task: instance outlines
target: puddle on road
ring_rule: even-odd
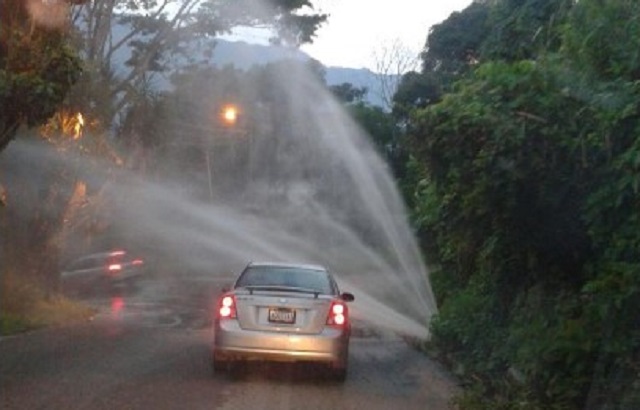
[[[193,330],[198,330],[210,327],[211,323],[210,318],[204,310],[187,309],[180,306],[169,306],[159,303],[127,302],[125,298],[115,297],[106,302],[99,307],[100,311],[95,318],[96,321],[118,322],[149,328],[177,328]]]

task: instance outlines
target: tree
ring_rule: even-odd
[[[581,3],[570,15],[570,28],[564,31],[564,50],[577,67],[589,70],[588,74],[591,78],[595,77],[602,81],[635,80],[640,79],[640,57],[635,53],[631,51],[640,46],[640,36],[636,35],[640,30],[640,26],[636,20],[630,17],[640,15],[640,3],[626,0],[609,0],[601,2],[587,1]]]
[[[416,188],[416,218],[425,237],[430,238],[429,257],[441,267],[431,275],[440,303],[440,311],[432,327],[435,343],[446,358],[462,365],[464,378],[480,380],[478,407],[505,408],[516,406],[577,409],[634,408],[639,406],[637,379],[640,347],[637,314],[640,308],[640,267],[635,256],[640,250],[640,221],[637,210],[640,203],[639,108],[637,36],[640,10],[636,2],[623,0],[581,0],[565,10],[566,2],[496,1],[490,14],[511,10],[508,26],[514,37],[493,37],[482,45],[480,63],[446,90],[437,102],[413,111],[409,126],[413,151],[425,175]]]
[[[484,2],[474,2],[462,11],[453,13],[443,22],[432,27],[426,40],[424,50],[421,55],[422,67],[420,75],[410,72],[402,80],[394,97],[394,111],[405,118],[413,107],[421,107],[439,101],[441,95],[447,92],[453,83],[467,74],[484,61],[495,60],[517,61],[523,59],[536,59],[538,54],[558,50],[561,42],[562,30],[574,3],[574,0],[499,0]]]
[[[446,82],[436,73],[424,73],[410,72],[403,75],[399,85],[393,97],[393,113],[402,121],[408,121],[412,111],[417,108],[423,108],[439,101],[447,86]]]
[[[419,63],[419,58],[415,55],[398,40],[396,40],[389,44],[381,46],[378,52],[374,52],[374,56],[376,64],[375,70],[378,82],[380,86],[380,97],[384,105],[384,110],[391,110],[393,104],[394,96],[402,80],[402,75],[416,69]]]
[[[357,88],[353,84],[349,83],[343,83],[339,84],[330,86],[330,89],[337,98],[344,103],[349,104],[361,103],[366,95],[368,91],[366,87]]]
[[[491,28],[482,40],[481,55],[487,58],[514,61],[525,59],[535,59],[539,54],[558,50],[562,42],[562,31],[568,15],[576,2],[575,0],[500,0],[491,8],[486,23]]]
[[[460,12],[453,13],[443,22],[432,27],[426,40],[424,49],[420,56],[422,65],[421,72],[409,71],[403,75],[393,96],[393,111],[400,121],[408,121],[412,111],[417,108],[422,108],[438,102],[443,94],[447,92],[455,81],[461,78],[478,64],[481,58],[481,50],[483,42],[491,31],[487,22],[490,9],[490,5],[480,2],[475,2]]]
[[[313,4],[307,0],[278,0],[265,7],[264,2],[256,0],[183,0],[163,0],[159,2],[130,2],[122,0],[89,3],[75,8],[73,20],[77,31],[77,38],[87,63],[87,69],[79,86],[75,90],[71,103],[92,110],[91,115],[108,125],[125,113],[125,108],[133,103],[144,83],[154,82],[154,75],[164,72],[177,71],[195,64],[210,64],[213,56],[214,37],[222,33],[227,33],[233,28],[239,26],[264,27],[272,29],[274,35],[272,41],[286,44],[293,47],[312,40],[316,30],[327,19],[327,15],[303,11],[312,10]]]
[[[0,5],[0,151],[4,149],[15,136],[20,126],[32,127],[43,123],[54,114],[81,73],[81,64],[77,55],[67,42],[65,30],[67,26],[66,11],[69,4],[55,2],[29,3],[31,8],[27,9],[27,3],[14,0],[3,0]],[[57,24],[51,25],[52,20]]]
[[[422,73],[436,72],[447,73],[454,75],[463,73],[481,59],[481,47],[491,30],[487,20],[491,9],[485,3],[473,3],[463,11],[452,13],[445,21],[432,27],[428,35],[422,57]]]

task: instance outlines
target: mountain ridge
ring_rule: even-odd
[[[213,52],[212,63],[216,66],[221,67],[229,65],[239,69],[246,70],[255,65],[264,65],[274,62],[289,59],[300,61],[309,61],[314,59],[301,50],[272,45],[255,44],[242,41],[234,41],[222,39],[216,39],[216,45]],[[364,99],[368,104],[384,107],[381,89],[381,80],[386,75],[376,73],[366,68],[356,68],[333,66],[325,66],[318,62],[325,68],[325,80],[329,86],[345,83],[350,83],[355,87],[360,88],[365,87],[368,91]]]
[[[274,45],[257,44],[244,41],[219,38],[209,40],[205,38],[204,45],[212,49],[211,53],[200,62],[218,67],[231,66],[241,70],[248,70],[251,66],[262,65],[284,60],[310,61],[314,59],[303,51],[297,49]],[[316,59],[325,71],[325,82],[330,86],[349,83],[358,88],[366,88],[367,92],[364,97],[364,102],[374,106],[385,108],[382,90],[382,84],[385,80],[388,84],[397,84],[397,75],[385,75],[376,73],[366,68],[357,68],[326,66]],[[127,71],[127,61],[132,57],[132,50],[128,45],[113,54],[114,65],[121,74]],[[168,70],[155,74],[155,86],[160,89],[166,89],[170,87],[169,77],[172,71],[171,66],[180,66],[181,60],[168,64]],[[113,24],[112,29],[113,36],[115,43],[125,38],[131,29],[127,24]],[[199,53],[195,50],[194,55]]]

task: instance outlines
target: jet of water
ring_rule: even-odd
[[[368,301],[365,315],[391,328],[400,322],[399,317],[406,317],[412,334],[428,335],[427,324],[437,309],[428,278],[428,272],[408,221],[406,210],[390,172],[368,137],[324,87],[304,69],[290,70],[275,78],[272,86],[285,96],[277,112],[267,116],[259,125],[274,132],[252,127],[251,136],[228,143],[238,145],[230,150],[213,152],[215,194],[212,201],[194,199],[188,190],[179,190],[167,184],[166,173],[162,183],[152,183],[142,178],[121,178],[108,191],[109,198],[119,197],[118,223],[125,229],[135,228],[143,237],[150,237],[163,248],[180,250],[179,255],[190,255],[184,262],[214,273],[223,271],[222,264],[237,271],[248,261],[267,260],[319,263],[328,267],[354,291]],[[242,149],[250,151],[243,158],[237,155]],[[203,176],[208,171],[202,166]],[[186,181],[180,180],[183,189]]]
[[[354,309],[358,316],[385,327],[417,337],[428,337],[428,323],[437,310],[426,267],[407,217],[407,213],[393,177],[368,137],[314,75],[303,69],[289,69],[272,78],[271,86],[281,96],[278,106],[254,105],[257,120],[240,137],[226,140],[224,148],[203,144],[195,146],[207,160],[194,165],[167,151],[160,171],[146,174],[122,168],[114,170],[113,165],[76,160],[77,179],[88,181],[89,190],[99,188],[101,205],[94,208],[107,223],[109,238],[140,245],[171,265],[177,277],[194,272],[227,277],[230,271],[238,272],[248,261],[266,260],[323,264],[336,274],[345,289],[357,294]],[[45,167],[51,159],[37,148],[23,142],[16,142],[2,155],[15,160],[22,155],[24,163]],[[192,95],[206,106],[207,84],[202,84],[202,95]],[[199,124],[215,136],[217,124]],[[174,142],[179,145],[184,139],[178,127]],[[188,121],[177,119],[173,122],[186,130]]]

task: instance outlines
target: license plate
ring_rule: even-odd
[[[283,308],[269,308],[269,314],[268,318],[269,322],[276,323],[280,323],[291,324],[295,322],[295,312],[293,309]]]

